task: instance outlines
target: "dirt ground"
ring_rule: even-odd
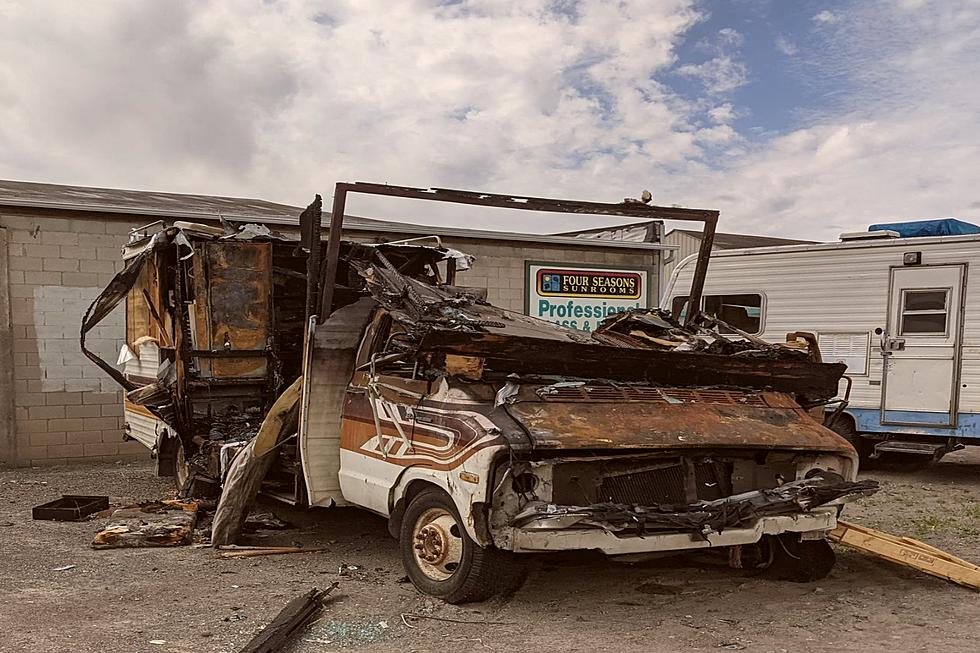
[[[547,556],[536,560],[526,585],[511,599],[452,607],[418,594],[404,578],[396,547],[382,519],[353,509],[298,511],[274,506],[276,513],[298,526],[252,542],[328,547],[323,553],[223,560],[206,548],[92,550],[89,541],[105,520],[74,523],[31,521],[31,507],[64,494],[107,494],[115,505],[168,496],[169,480],[155,478],[148,463],[0,471],[0,650],[7,652],[87,651],[164,653],[236,651],[290,599],[308,589],[338,583],[337,597],[291,650],[298,653],[341,650],[460,651],[657,651],[740,650],[766,652],[829,651],[980,651],[980,594],[840,547],[836,568],[826,580],[808,585],[771,581],[741,572],[677,559],[630,565],[591,555]],[[980,450],[953,454],[940,463],[913,473],[874,471],[862,475],[882,481],[881,493],[847,509],[848,520],[919,538],[968,559],[980,560]]]

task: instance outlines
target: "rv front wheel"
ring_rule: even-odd
[[[524,578],[523,565],[515,554],[491,547],[481,548],[466,534],[453,500],[437,487],[423,491],[414,497],[409,504],[402,519],[399,541],[403,563],[409,578],[420,591],[454,604],[472,601],[479,601],[517,590]]]

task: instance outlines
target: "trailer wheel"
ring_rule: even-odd
[[[769,544],[772,548],[772,561],[766,571],[767,575],[776,579],[797,582],[812,582],[825,578],[836,564],[836,557],[833,549],[826,539],[809,540],[801,540],[797,533],[785,533],[780,535],[769,537]]]
[[[516,591],[525,578],[524,566],[516,554],[499,550],[491,546],[482,549],[466,534],[454,503],[448,495],[436,487],[422,491],[412,499],[405,511],[401,524],[399,542],[403,564],[410,580],[422,592],[453,604],[485,600],[491,597]]]

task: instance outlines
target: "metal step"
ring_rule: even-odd
[[[916,454],[931,457],[937,459],[949,451],[946,442],[937,443],[899,440],[886,440],[880,442],[875,445],[872,458],[877,458],[883,453],[889,452],[893,453]]]

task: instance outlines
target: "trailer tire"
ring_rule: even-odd
[[[874,461],[870,457],[874,450],[874,443],[870,440],[862,436],[857,430],[855,422],[853,418],[845,413],[839,416],[835,423],[829,428],[845,439],[854,447],[858,454],[860,465],[867,465]]]
[[[434,487],[423,491],[411,499],[401,521],[399,544],[403,564],[409,578],[420,591],[453,604],[483,600],[517,591],[526,576],[526,568],[517,554],[499,550],[492,546],[482,548],[468,536],[452,499],[440,489]]]

